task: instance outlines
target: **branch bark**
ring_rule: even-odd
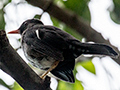
[[[63,22],[67,25],[75,30],[79,33],[84,37],[88,40],[86,41],[92,41],[98,43],[104,43],[111,46],[112,47],[120,54],[120,52],[117,47],[113,46],[109,41],[110,40],[105,40],[102,35],[95,30],[82,20],[79,16],[72,12],[61,8],[51,2],[51,0],[34,0],[36,1],[32,0],[26,0],[27,2],[42,9],[46,11],[52,16],[57,19]],[[119,55],[118,59],[112,59],[119,64],[120,64],[120,57]],[[45,6],[46,7],[46,3],[48,7],[46,10]],[[49,7],[48,5],[49,2]]]
[[[16,52],[9,43],[8,39],[7,38],[4,30],[1,30],[0,33],[0,69],[1,69],[8,74],[14,78],[23,88],[23,89],[28,90],[51,90],[49,86],[50,86],[50,78],[47,77],[45,80],[43,80],[28,66],[24,61]]]

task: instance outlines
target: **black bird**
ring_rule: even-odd
[[[23,50],[25,55],[32,65],[40,69],[47,71],[46,73],[41,76],[41,78],[44,78],[48,72],[51,72],[53,75],[62,80],[73,83],[75,82],[73,74],[73,70],[75,65],[75,58],[76,58],[82,54],[89,54],[102,55],[113,56],[113,57],[118,55],[110,46],[102,44],[96,44],[82,43],[69,34],[65,32],[60,29],[53,26],[44,25],[40,20],[35,19],[31,19],[29,20],[25,20],[27,21],[23,22],[19,29],[14,31],[9,32],[9,34],[14,33],[20,33],[22,36],[22,42],[21,40]]]

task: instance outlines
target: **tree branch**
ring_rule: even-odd
[[[51,90],[49,86],[50,86],[50,78],[47,77],[45,80],[43,80],[28,66],[16,52],[9,43],[8,39],[7,38],[4,30],[1,30],[0,33],[0,68],[5,72],[14,78],[23,88],[23,89],[28,90]]]
[[[120,52],[117,47],[113,46],[109,41],[110,40],[105,40],[102,35],[92,28],[80,18],[81,17],[72,12],[64,9],[60,8],[51,2],[51,0],[34,0],[36,1],[32,0],[26,0],[27,2],[35,6],[39,7],[44,10],[46,10],[50,15],[63,22],[67,25],[75,30],[79,33],[84,37],[88,40],[86,41],[92,41],[98,43],[104,43],[111,46],[112,47],[120,54]],[[117,62],[119,65],[120,63],[120,57],[119,55],[118,59],[114,59],[116,63]],[[49,8],[46,9],[46,8],[44,8],[46,4],[46,2],[48,6],[48,2],[49,4]]]

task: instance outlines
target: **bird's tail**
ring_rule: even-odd
[[[105,55],[113,57],[119,56],[118,55],[115,50],[113,50],[110,46],[103,44],[94,44],[86,43],[82,43],[76,40],[77,41],[73,41],[70,45],[72,46],[69,47],[72,51],[75,57],[77,57],[82,54],[86,54],[99,55]]]

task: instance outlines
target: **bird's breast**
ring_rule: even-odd
[[[30,48],[31,47],[26,44],[24,43],[23,42],[22,46],[24,53],[26,57],[30,63],[31,64],[36,67],[40,69],[45,70],[49,69],[55,61],[52,57],[43,55],[42,54],[37,52],[34,50]]]

